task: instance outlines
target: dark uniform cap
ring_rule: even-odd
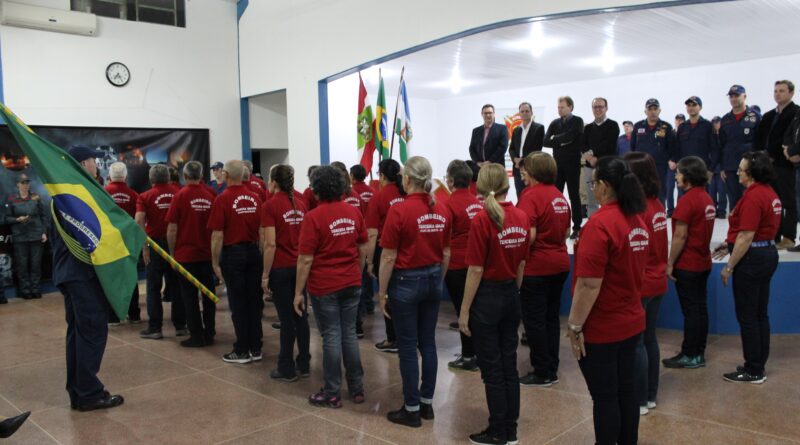
[[[686,119],[685,115],[681,113],[680,113],[675,116],[676,121],[678,119],[685,121]]]
[[[213,164],[212,163],[211,170],[213,170],[222,169],[224,166],[225,165],[221,162],[217,162]]]
[[[702,101],[700,97],[696,96],[690,96],[685,102],[685,104],[694,103],[702,107]]]
[[[68,152],[70,156],[74,158],[79,163],[85,160],[92,158],[101,158],[105,157],[106,153],[102,151],[94,150],[88,147],[80,145],[75,145],[70,148]]]
[[[735,84],[730,87],[730,88],[727,94],[728,96],[745,94],[746,90],[743,86]]]
[[[721,117],[719,116],[714,116],[711,121],[712,123],[719,122],[721,121]]]
[[[654,98],[651,98],[646,101],[646,108],[655,107],[660,107],[660,104],[658,100]]]

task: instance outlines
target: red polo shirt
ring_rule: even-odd
[[[373,197],[368,207],[366,219],[366,225],[368,229],[378,229],[378,238],[380,238],[390,207],[402,202],[405,198],[400,194],[398,186],[393,183],[389,183],[380,189]]]
[[[136,212],[136,206],[139,194],[128,186],[126,182],[120,181],[115,181],[107,184],[105,189],[118,205],[121,208],[132,217],[134,217]]]
[[[167,223],[177,224],[177,233],[174,256],[178,262],[198,262],[211,260],[210,240],[211,232],[207,229],[207,224],[215,196],[204,184],[187,184],[174,196],[172,204],[166,216]]]
[[[531,246],[525,268],[525,276],[548,276],[570,271],[570,265],[566,242],[567,231],[571,226],[571,211],[568,203],[562,193],[553,184],[541,184],[525,187],[517,207],[528,215],[530,228],[536,228],[536,236]]]
[[[466,263],[470,266],[480,266],[484,268],[482,279],[490,281],[506,281],[516,278],[519,265],[527,256],[529,248],[529,234],[530,226],[527,215],[523,211],[516,208],[509,202],[502,202],[501,205],[504,211],[503,231],[499,230],[486,211],[483,211],[476,216],[470,228]]]
[[[251,179],[247,182],[244,183],[245,187],[254,193],[259,199],[263,204],[268,198],[268,191],[261,187],[258,182]]]
[[[300,233],[300,228],[306,212],[304,203],[300,194],[294,193],[294,207],[289,199],[289,195],[284,192],[278,192],[263,206],[261,216],[261,227],[275,227],[276,249],[272,267],[279,268],[296,267],[298,254],[298,248]]]
[[[625,340],[643,331],[645,326],[644,312],[641,303],[641,282],[648,253],[649,233],[643,220],[639,215],[627,217],[621,212],[617,203],[613,202],[602,206],[588,221],[582,229],[575,245],[575,270],[573,275],[572,294],[578,277],[603,279],[598,297],[585,322],[583,330],[586,343],[610,343]]]
[[[451,257],[448,270],[458,270],[467,268],[466,258],[470,227],[472,221],[477,214],[483,210],[483,206],[473,194],[467,189],[455,189],[445,204],[450,212],[452,220],[452,230],[450,243],[451,251]]]
[[[298,251],[300,255],[313,255],[313,261],[307,283],[308,292],[313,296],[324,296],[346,288],[360,286],[362,274],[358,246],[366,243],[368,238],[362,215],[359,211],[348,204],[339,202],[322,202],[313,210],[307,213],[301,226]]]
[[[375,192],[369,185],[364,182],[354,181],[352,185],[352,189],[356,192],[364,203],[368,204]]]
[[[316,197],[314,194],[312,189],[309,187],[304,190],[302,194],[305,204],[307,210],[309,211],[314,209],[318,204]]]
[[[244,185],[229,186],[214,200],[207,226],[210,231],[223,231],[223,245],[227,246],[247,242],[259,242],[260,210],[261,202],[256,194]]]
[[[397,258],[395,264],[395,269],[411,269],[435,265],[442,262],[444,248],[449,246],[451,233],[451,218],[450,213],[445,206],[439,203],[430,206],[431,196],[426,193],[416,193],[406,196],[404,201],[390,208],[384,225],[381,240],[381,246],[386,249],[397,249]]]
[[[366,209],[367,205],[363,202],[358,194],[352,188],[350,192],[351,193],[342,195],[342,200],[348,204],[359,210],[362,214],[363,217],[366,213]]]
[[[713,201],[704,187],[694,187],[689,190],[679,199],[672,216],[673,221],[680,221],[687,224],[687,238],[683,249],[674,266],[676,269],[694,272],[701,272],[709,270],[712,266],[710,246],[715,220],[716,213]],[[673,223],[673,234],[676,225]]]
[[[646,210],[642,216],[649,234],[649,247],[642,284],[641,297],[652,297],[665,294],[667,289],[666,266],[668,259],[667,215],[664,207],[657,198],[648,198]]]
[[[154,239],[163,239],[166,235],[166,216],[172,202],[174,195],[177,191],[173,185],[167,184],[158,184],[139,195],[136,205],[136,212],[145,212],[146,222],[145,230],[148,236]]]
[[[773,240],[776,236],[780,227],[782,211],[782,203],[770,185],[761,183],[754,183],[746,188],[741,198],[729,216],[729,228],[726,242],[733,244],[740,231],[755,231],[754,241],[764,241]]]

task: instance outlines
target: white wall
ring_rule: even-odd
[[[256,96],[249,99],[250,142],[252,149],[274,149],[279,148],[284,149],[288,148],[287,108],[285,91]]]
[[[318,81],[358,65],[429,41],[488,24],[518,18],[572,11],[647,3],[640,0],[535,0],[500,6],[490,4],[483,0],[464,0],[457,2],[432,2],[428,0],[409,0],[399,5],[395,2],[377,2],[366,0],[295,0],[290,2],[270,1],[251,1],[240,22],[241,94],[246,97],[283,89],[287,90],[288,138],[291,163],[301,171],[319,162],[318,99]]]
[[[28,124],[70,126],[170,128],[206,128],[210,130],[211,160],[241,158],[241,136],[238,91],[237,28],[236,3],[224,0],[203,0],[186,2],[186,28],[181,28],[98,17],[98,36],[87,37],[5,26],[0,26],[5,103]],[[112,61],[124,62],[131,71],[131,82],[123,88],[112,87],[105,77],[105,67]],[[33,4],[69,9],[69,0],[28,0]]]

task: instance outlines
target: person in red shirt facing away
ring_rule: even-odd
[[[746,152],[739,163],[738,178],[745,191],[729,216],[729,227],[726,242],[715,249],[712,257],[720,260],[730,253],[730,257],[721,272],[722,283],[727,286],[729,279],[733,276],[733,290],[736,315],[740,325],[744,359],[745,363],[734,372],[724,374],[724,379],[731,382],[762,383],[766,380],[765,365],[769,355],[770,333],[768,310],[770,282],[778,264],[778,255],[774,240],[780,227],[783,208],[780,200],[770,185],[776,174],[767,152]]]
[[[367,266],[368,272],[372,277],[377,278],[380,272],[382,248],[380,242],[385,222],[390,209],[394,206],[403,202],[406,194],[404,187],[400,164],[392,159],[384,159],[379,164],[379,178],[381,187],[371,201],[367,211],[366,221],[369,237],[368,257]],[[375,349],[381,352],[397,353],[396,337],[392,319],[384,315],[386,339],[374,345]]]
[[[262,297],[261,280],[263,261],[260,247],[263,243],[260,238],[260,209],[262,204],[257,195],[242,184],[245,167],[240,160],[231,160],[224,165],[227,187],[213,202],[207,226],[211,232],[211,253],[212,269],[220,282],[226,284],[227,292],[236,339],[233,346],[233,351],[223,355],[223,361],[230,363],[247,363],[262,360],[262,326],[261,321],[264,304]]]
[[[667,214],[663,205],[658,199],[660,187],[655,161],[649,154],[641,152],[629,152],[624,157],[630,169],[638,178],[646,198],[647,206],[642,216],[649,234],[649,248],[641,288],[641,302],[645,311],[646,327],[637,347],[636,376],[636,390],[640,408],[640,415],[645,415],[656,406],[660,367],[660,352],[656,336],[656,325],[661,301],[667,290],[666,268],[668,256],[667,221]]]
[[[361,212],[341,200],[344,190],[344,179],[338,170],[329,165],[317,168],[312,175],[311,184],[319,204],[315,209],[307,213],[300,229],[297,266],[297,278],[294,295],[294,307],[297,315],[306,316],[305,289],[308,291],[318,327],[323,339],[323,362],[324,386],[320,391],[309,396],[309,402],[314,405],[335,408],[341,407],[341,371],[343,358],[349,395],[354,403],[364,403],[363,372],[355,329],[356,318],[360,300],[361,274],[365,264],[368,237]]]
[[[501,164],[487,164],[482,167],[478,179],[478,192],[485,196],[485,211],[480,212],[472,222],[469,234],[466,257],[468,268],[463,301],[460,310],[459,323],[461,332],[473,338],[478,363],[484,384],[489,413],[489,427],[483,431],[469,436],[470,442],[480,444],[494,444],[517,443],[517,424],[520,408],[519,376],[517,370],[517,350],[520,315],[519,288],[522,282],[526,258],[528,254],[530,225],[528,216],[505,199],[509,189],[508,174]]]
[[[127,177],[127,166],[122,162],[114,162],[109,167],[109,182],[104,188],[114,200],[116,204],[133,218],[135,218],[136,210],[136,204],[138,200],[139,194],[127,185],[126,181]],[[128,321],[132,323],[141,323],[141,314],[139,302],[139,292],[138,283],[134,287],[128,313]],[[120,321],[115,312],[112,310],[109,311],[109,325],[117,325]]]
[[[257,188],[260,192],[259,193],[263,200],[266,201],[269,197],[270,194],[267,186],[265,182],[255,173],[253,163],[249,160],[242,160],[243,164],[246,169],[246,172],[243,177],[243,181],[252,185],[254,190]]]
[[[146,268],[147,309],[148,315],[148,328],[140,332],[140,338],[159,339],[163,338],[162,330],[163,314],[161,288],[164,281],[164,301],[172,301],[171,319],[176,331],[176,336],[185,336],[189,334],[186,325],[185,311],[180,294],[178,277],[167,261],[157,254],[151,255],[147,243],[143,246],[142,255]],[[168,167],[162,164],[152,165],[149,171],[149,178],[152,188],[139,195],[137,202],[135,218],[137,223],[145,230],[147,235],[163,249],[168,251],[168,246],[166,238],[167,224],[166,217],[174,197],[175,190],[173,186],[169,184],[169,172]]]
[[[367,175],[365,167],[359,164],[355,164],[350,169],[350,175],[353,190],[358,194],[363,203],[362,208],[365,218],[369,203],[375,193],[375,191],[365,182]],[[365,267],[362,276],[362,288],[361,301],[359,309],[359,315],[362,316],[366,314],[373,314],[375,310],[374,297],[374,286],[373,279]]]
[[[421,418],[434,419],[432,404],[435,388],[438,361],[435,340],[435,332],[444,276],[447,271],[450,254],[451,218],[450,213],[444,205],[435,202],[429,194],[432,186],[432,169],[429,161],[422,157],[416,156],[408,159],[404,166],[402,175],[403,187],[408,193],[404,201],[389,208],[381,236],[381,251],[379,278],[379,301],[385,316],[393,318],[403,386],[404,405],[397,410],[389,412],[387,417],[391,422],[407,426],[421,427]],[[417,348],[421,357],[421,386],[420,381],[420,370],[417,359]]]
[[[268,193],[265,189],[261,188],[260,184],[258,181],[251,179],[253,178],[247,168],[244,168],[243,173],[242,183],[246,188],[257,196],[261,203],[264,203],[268,198]]]
[[[560,326],[560,302],[562,290],[570,268],[566,242],[571,228],[571,211],[567,200],[555,186],[557,175],[557,164],[552,156],[543,152],[534,152],[525,158],[521,172],[523,179],[527,178],[527,185],[517,205],[528,217],[531,244],[528,254],[520,293],[521,315],[530,348],[530,360],[533,370],[519,380],[522,386],[548,387],[558,382]]]
[[[457,314],[460,314],[464,293],[464,289],[467,277],[467,265],[466,261],[467,245],[471,223],[474,217],[483,210],[483,206],[469,190],[473,172],[464,160],[452,160],[448,166],[446,176],[447,186],[452,192],[445,204],[449,211],[452,219],[452,230],[450,243],[451,253],[451,258],[445,278],[445,284]],[[472,339],[460,332],[461,348],[461,353],[457,359],[448,363],[448,368],[456,370],[478,371],[478,366]],[[459,329],[457,320],[454,328]]]
[[[262,288],[266,294],[270,288],[280,323],[280,349],[277,366],[270,374],[271,378],[288,382],[298,381],[298,374],[308,376],[310,359],[309,348],[310,334],[307,314],[296,314],[293,310],[293,300],[296,283],[298,248],[301,224],[306,213],[305,206],[300,195],[294,189],[294,169],[288,165],[276,165],[271,168],[269,187],[272,197],[262,208],[261,220],[264,236]],[[298,354],[296,362],[293,354],[296,341]]]
[[[707,282],[712,266],[710,244],[714,226],[716,212],[713,200],[706,191],[708,180],[707,166],[701,158],[689,155],[678,162],[676,170],[676,183],[683,192],[672,215],[672,242],[666,272],[668,277],[674,281],[684,319],[684,337],[680,351],[676,356],[662,360],[665,367],[693,369],[705,366],[704,354],[707,342],[709,324],[707,302]]]
[[[595,212],[582,229],[575,246],[573,281],[573,303],[569,314],[567,336],[593,400],[595,442],[599,444],[636,444],[638,440],[639,409],[635,391],[635,367],[636,347],[641,333],[645,328],[645,316],[641,301],[642,277],[647,259],[650,234],[642,217],[647,205],[641,185],[626,163],[618,157],[603,157],[598,160],[590,187],[601,207]]]
[[[306,188],[302,194],[303,198],[307,211],[313,210],[318,204],[317,199],[311,187],[311,178],[314,172],[319,166],[313,165],[308,168],[307,173],[307,177],[309,181],[309,187]]]
[[[192,275],[201,283],[209,289],[213,289],[213,273],[211,265],[210,239],[211,234],[207,227],[208,220],[215,197],[214,193],[203,183],[203,166],[197,161],[190,161],[183,167],[183,174],[186,185],[173,197],[173,201],[166,216],[167,228],[166,238],[172,256]],[[213,344],[215,335],[215,320],[216,304],[207,297],[199,293],[198,289],[187,280],[180,277],[179,282],[190,338],[181,342],[182,347],[201,347]],[[202,318],[198,299],[198,294],[202,302]]]

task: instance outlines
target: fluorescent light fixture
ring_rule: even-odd
[[[613,40],[608,39],[604,45],[600,57],[594,58],[586,58],[581,64],[586,66],[602,68],[605,73],[612,73],[615,69],[617,65],[628,63],[631,58],[620,57],[616,55]]]
[[[507,42],[502,45],[505,48],[513,50],[520,50],[529,51],[534,58],[540,58],[548,50],[561,46],[565,43],[564,40],[545,35],[543,22],[536,21],[531,24],[531,32],[529,37],[519,40]]]

